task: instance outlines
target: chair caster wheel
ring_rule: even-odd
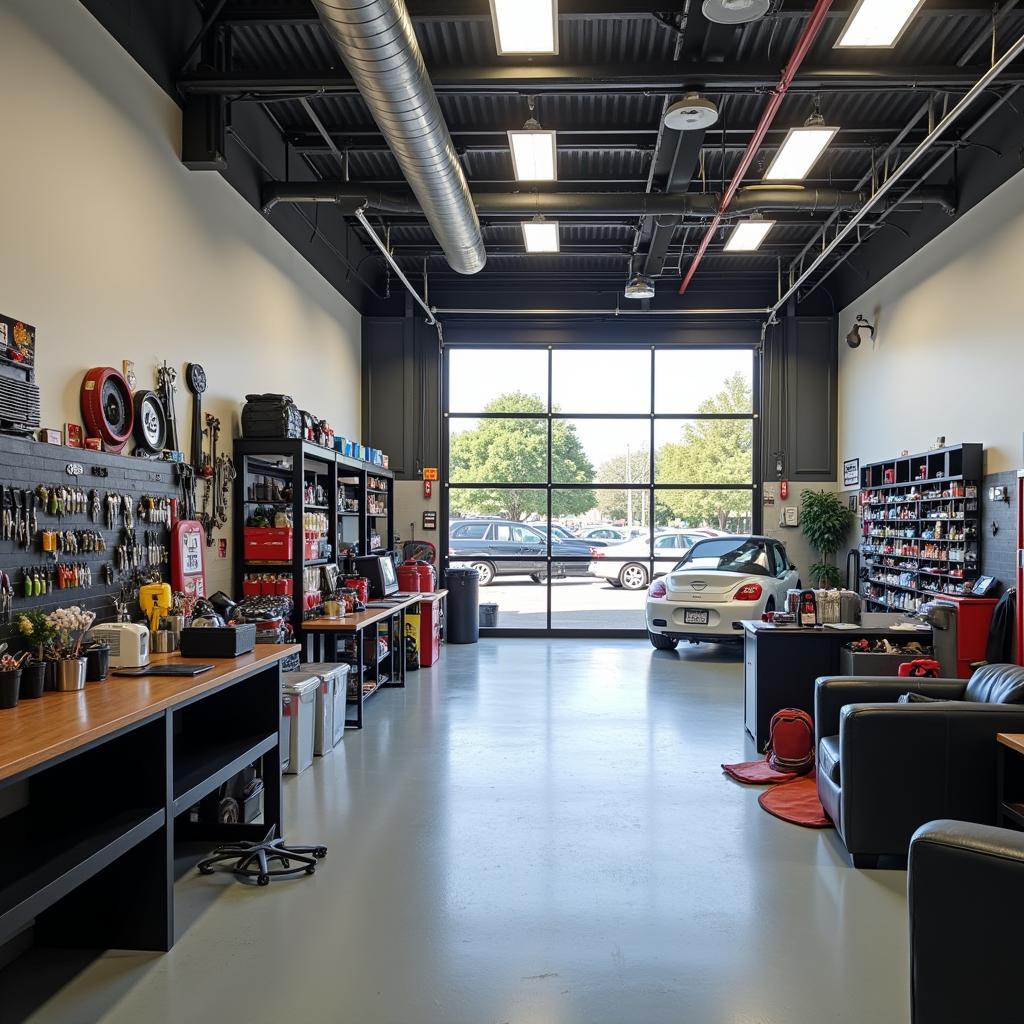
[[[305,872],[307,875],[311,875],[315,874],[316,869],[315,865],[311,865],[305,868]]]
[[[260,874],[257,878],[258,886],[265,886],[269,885],[270,881],[270,876],[267,874]]]
[[[325,858],[327,854],[327,847],[317,847],[314,851],[314,856],[319,859]]]

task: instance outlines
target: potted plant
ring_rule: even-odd
[[[81,690],[85,685],[87,661],[81,654],[81,645],[84,634],[90,627],[95,619],[95,613],[76,606],[68,608],[58,608],[46,618],[56,632],[57,636],[53,646],[58,658],[57,671],[57,689],[61,691]]]
[[[17,658],[5,654],[0,659],[0,709],[10,709],[16,707],[19,699],[21,674],[21,660],[28,655],[23,654]]]
[[[42,611],[34,610],[20,615],[17,622],[21,648],[31,657],[23,666],[21,680],[20,699],[32,699],[42,696],[48,666],[53,665],[54,682],[50,689],[55,688],[56,669],[55,654],[51,648],[56,638],[56,631]]]
[[[852,512],[836,492],[817,491],[806,489],[801,494],[801,524],[803,532],[817,552],[820,560],[809,567],[809,573],[820,589],[830,589],[838,586],[841,580],[840,570],[834,565],[835,554],[847,539],[852,521]]]

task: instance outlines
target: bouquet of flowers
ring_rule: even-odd
[[[94,612],[75,606],[68,608],[59,608],[46,616],[46,620],[55,631],[56,635],[55,646],[58,658],[63,659],[79,658],[82,640],[85,632],[90,628],[96,617]]]
[[[57,632],[51,624],[47,615],[38,609],[20,615],[17,622],[19,634],[22,646],[28,650],[33,651],[37,660],[42,661],[46,651],[53,644],[57,637]]]

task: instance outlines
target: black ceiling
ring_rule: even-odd
[[[559,57],[527,60],[497,57],[487,0],[407,0],[422,51],[472,191],[523,191],[513,178],[505,130],[523,126],[531,97],[541,124],[558,130],[558,192],[721,191],[736,167],[813,5],[809,0],[776,0],[771,15],[736,29],[708,24],[697,0],[656,10],[642,0],[560,0]],[[405,185],[400,171],[307,0],[209,0],[196,6],[211,32],[175,83],[181,95],[214,92],[228,97],[235,131],[261,111],[280,138],[280,150],[263,169],[276,178],[343,180],[400,192]],[[854,3],[837,0],[745,181],[755,185],[788,128],[802,123],[815,107],[842,130],[807,184],[869,191],[923,139],[933,121],[958,100],[990,64],[994,13],[990,0],[928,0],[894,49],[845,53],[832,48]],[[481,218],[489,263],[477,277],[464,279],[449,270],[425,222],[414,217],[375,217],[403,268],[420,283],[426,266],[432,294],[458,293],[465,305],[525,291],[612,296],[620,294],[631,264],[659,275],[657,304],[678,304],[677,285],[704,232],[699,220],[659,228],[642,217],[617,215],[563,220],[560,255],[527,256],[515,221]],[[758,254],[723,254],[723,233],[714,240],[694,283],[695,295],[773,297],[780,269],[784,277],[850,217],[787,213]],[[980,161],[994,184],[1020,166],[1019,155],[991,145],[995,127],[1019,123],[1014,94],[1024,81],[1018,64],[995,84],[921,166],[928,171],[945,154],[927,183],[956,185]],[[872,214],[844,248],[841,277],[829,261],[810,285],[829,273],[828,289],[847,293],[877,269],[877,252],[904,250],[907,239],[935,234],[949,219],[933,210],[918,212],[912,200],[893,213]],[[717,102],[721,115],[697,152],[685,153],[686,136],[660,129],[664,107],[693,86]],[[998,49],[1024,32],[1024,8],[1001,2],[995,40]],[[381,295],[383,263],[367,243],[360,274],[372,276]],[[997,104],[1001,107],[972,137],[966,131]],[[318,212],[318,231],[342,214],[330,209]]]

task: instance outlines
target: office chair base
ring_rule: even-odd
[[[197,864],[198,871],[205,875],[213,874],[216,866],[229,865],[232,872],[240,878],[254,878],[259,886],[267,886],[274,877],[294,877],[302,874],[313,875],[318,861],[327,855],[327,847],[320,845],[286,845],[282,839],[275,838],[276,826],[271,826],[263,840],[259,842],[240,842],[221,845],[214,849],[212,853]]]

